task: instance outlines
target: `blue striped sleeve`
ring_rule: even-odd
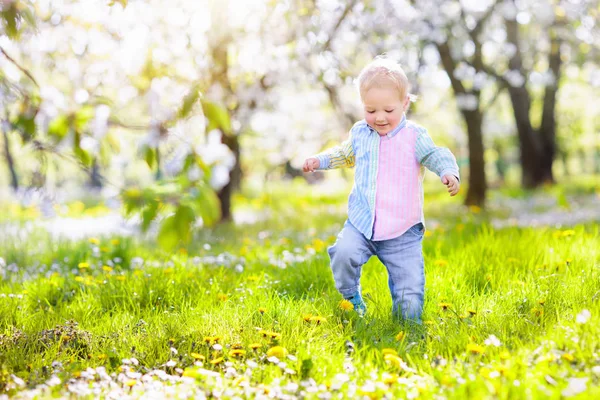
[[[454,156],[447,148],[435,146],[434,142],[428,134],[426,129],[419,127],[419,132],[416,143],[416,155],[419,162],[428,169],[435,173],[441,178],[447,174],[455,175],[460,181],[459,169]]]
[[[325,151],[315,156],[313,156],[319,160],[319,170],[340,168],[343,167],[354,167],[355,163],[355,157],[352,142],[352,131],[351,129],[348,139],[343,142],[339,145]]]

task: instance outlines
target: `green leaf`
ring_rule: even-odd
[[[54,119],[49,123],[48,130],[48,134],[52,137],[56,138],[58,142],[63,139],[68,133],[69,129],[69,123],[68,119],[66,115],[60,115]]]
[[[171,251],[180,242],[188,243],[191,238],[191,229],[192,225],[195,220],[195,216],[193,210],[188,206],[181,204],[174,214],[164,219],[161,225],[158,236],[158,243],[164,250]]]
[[[30,140],[35,136],[36,130],[35,117],[31,117],[21,114],[19,116],[14,124],[16,128],[20,131],[24,142],[28,142]]]
[[[157,158],[156,149],[151,148],[147,146],[146,147],[144,153],[144,158],[149,167],[149,168],[153,170],[156,166]]]
[[[18,37],[17,21],[18,17],[17,3],[13,2],[7,9],[5,9],[0,13],[3,20],[6,31],[10,39]]]
[[[159,246],[165,250],[169,251],[173,249],[177,244],[179,240],[177,233],[175,218],[175,215],[171,215],[163,220],[160,227],[157,239]]]
[[[156,217],[158,215],[159,203],[158,201],[153,201],[146,207],[142,213],[142,224],[141,226],[142,232],[146,232],[152,222]]]
[[[192,226],[196,218],[194,212],[190,206],[184,205],[180,205],[175,214],[176,227],[178,232],[178,235],[182,242],[187,243],[191,240],[191,236]]]
[[[184,98],[181,107],[178,112],[178,118],[182,119],[187,117],[192,110],[194,105],[198,100],[200,96],[199,87],[195,85],[190,91]]]
[[[204,114],[208,121],[207,131],[215,129],[220,129],[223,133],[227,135],[231,134],[231,126],[229,114],[225,108],[221,107],[214,103],[204,100],[201,101]]]
[[[80,147],[78,143],[77,143],[74,148],[74,152],[78,159],[86,166],[91,166],[93,161],[93,157],[85,150]]]
[[[84,106],[77,111],[74,116],[74,127],[77,131],[81,131],[85,130],[89,122],[91,121],[95,114],[94,108],[89,106]]]
[[[110,0],[112,1],[108,4],[111,6],[112,6],[117,3],[121,4],[123,8],[126,8],[128,1],[129,0]]]

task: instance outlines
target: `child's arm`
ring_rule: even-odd
[[[354,150],[352,144],[352,131],[351,131],[348,139],[343,142],[339,145],[325,151],[313,157],[308,158],[303,165],[303,171],[306,172],[317,170],[341,168],[342,167],[353,167],[355,164],[355,159]]]
[[[433,141],[424,128],[420,128],[416,143],[416,153],[418,161],[427,168],[438,175],[441,179],[442,183],[448,187],[448,192],[453,196],[457,194],[460,188],[460,178],[458,166],[455,158],[449,149],[435,146]]]

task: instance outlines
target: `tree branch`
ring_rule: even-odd
[[[6,52],[3,47],[0,46],[0,52],[13,64],[22,72],[39,88],[39,85],[36,80],[33,76],[28,70],[23,67]]]

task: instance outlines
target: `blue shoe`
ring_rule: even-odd
[[[367,308],[360,293],[356,293],[355,295],[346,299],[347,300],[351,302],[354,308],[354,309],[360,317],[364,316],[367,310]]]

